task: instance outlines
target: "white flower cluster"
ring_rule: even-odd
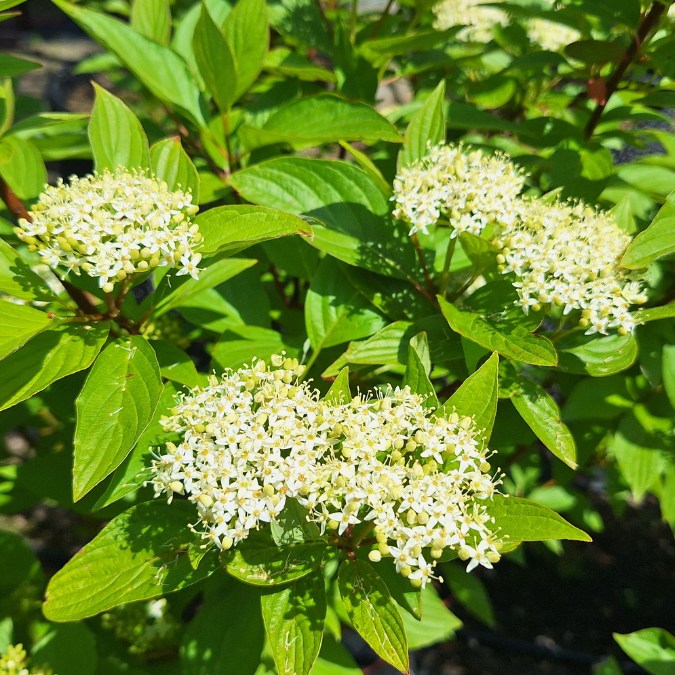
[[[505,228],[496,243],[501,250],[498,260],[504,273],[514,273],[518,279],[514,284],[518,291],[524,311],[550,304],[563,307],[563,315],[581,309],[580,325],[588,328],[586,334],[605,333],[616,328],[621,335],[634,329],[635,321],[629,311],[630,305],[644,303],[647,299],[635,275],[620,266],[620,260],[631,238],[621,230],[610,213],[599,212],[583,204],[554,202],[550,204],[537,200],[523,200],[520,218],[515,226]]]
[[[42,256],[44,262],[53,269],[60,267],[79,275],[82,271],[97,279],[100,287],[106,292],[112,292],[115,284],[134,274],[162,266],[179,268],[178,275],[189,274],[197,279],[201,255],[194,251],[202,239],[198,227],[189,220],[199,208],[192,204],[190,191],[169,190],[166,184],[145,172],[118,167],[113,173],[106,171],[81,178],[73,176],[67,186],[60,180],[56,186],[47,186],[30,213],[30,220],[20,219],[16,234]]]
[[[427,155],[402,171],[394,180],[394,217],[411,223],[411,235],[445,219],[454,233],[463,232],[479,235],[488,224],[494,227],[494,244],[501,250],[498,260],[504,273],[513,273],[517,278],[515,283],[524,312],[547,305],[561,306],[565,315],[575,310],[581,311],[580,325],[587,328],[586,333],[608,333],[611,329],[625,335],[635,327],[635,321],[629,311],[631,305],[643,303],[647,300],[637,275],[621,267],[620,260],[631,238],[619,227],[611,213],[601,212],[581,203],[547,202],[520,196],[525,178],[504,155],[489,156],[458,146],[440,144],[430,147]]]
[[[455,26],[464,25],[465,27],[458,35],[459,39],[477,42],[488,42],[492,37],[492,31],[495,25],[507,25],[509,16],[503,11],[494,7],[484,6],[494,0],[442,0],[433,6],[432,10],[435,17],[433,27],[438,30],[445,30]]]
[[[469,150],[461,144],[457,145],[438,144],[429,148],[427,155],[401,170],[394,180],[392,200],[397,204],[392,215],[411,224],[411,234],[418,231],[427,232],[428,228],[442,218],[447,219],[456,232],[467,232],[477,235],[489,224],[510,225],[518,215],[518,197],[523,187],[525,177],[506,156],[500,153],[488,155],[479,150]]]
[[[580,39],[580,33],[575,29],[564,24],[541,18],[531,18],[527,23],[528,34],[531,40],[539,45],[545,50],[555,52]]]
[[[487,451],[479,445],[473,419],[452,414],[448,418],[433,417],[421,398],[407,388],[391,390],[372,399],[359,396],[338,406],[319,399],[319,393],[297,379],[304,370],[295,360],[274,355],[269,366],[263,361],[224,374],[220,382],[213,376],[209,385],[182,396],[163,427],[183,437],[179,444],[167,443],[167,450],[153,462],[155,494],[185,494],[196,506],[208,539],[224,550],[247,538],[250,532],[279,517],[288,498],[294,498],[307,510],[308,518],[335,536],[349,536],[355,526],[371,527],[377,546],[370,551],[371,561],[393,555],[397,571],[421,587],[432,577],[435,563],[446,549],[455,550],[471,569],[480,564],[489,567],[501,557],[485,504],[495,492],[496,481],[488,475]]]

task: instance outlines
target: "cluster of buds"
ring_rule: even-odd
[[[53,675],[53,671],[49,668],[41,667],[31,667],[27,653],[22,644],[12,645],[10,644],[2,655],[0,655],[0,674],[5,675]]]
[[[456,232],[469,232],[478,236],[489,224],[495,245],[500,251],[497,259],[503,273],[510,274],[519,295],[519,303],[525,312],[559,306],[564,316],[577,311],[580,324],[588,334],[616,331],[623,335],[633,330],[635,323],[630,307],[647,301],[638,275],[622,267],[619,262],[631,239],[619,226],[611,213],[599,211],[581,203],[542,200],[523,197],[524,176],[514,167],[505,155],[487,156],[480,151],[469,151],[461,145],[453,146],[441,144],[430,147],[426,156],[403,170],[394,180],[394,216],[411,224],[411,233],[445,222]]]
[[[169,443],[153,462],[155,494],[184,495],[196,505],[206,539],[225,551],[247,538],[250,532],[278,518],[291,497],[307,510],[307,519],[316,523],[322,533],[344,539],[361,527],[372,530],[377,545],[369,552],[372,561],[391,555],[398,571],[419,588],[432,578],[435,564],[445,551],[454,551],[462,560],[469,560],[468,570],[480,564],[490,568],[501,556],[487,507],[499,481],[489,475],[488,451],[482,445],[473,419],[455,414],[437,417],[410,388],[395,388],[371,397],[357,396],[338,405],[320,399],[318,392],[299,380],[304,370],[296,360],[273,355],[270,365],[261,360],[235,371],[227,371],[219,381],[213,376],[209,385],[181,395],[171,416],[163,420],[165,430],[179,435],[179,443]]]
[[[197,279],[201,255],[195,251],[202,239],[198,226],[190,221],[199,208],[192,203],[190,191],[170,190],[164,182],[143,171],[118,167],[113,173],[106,171],[81,178],[73,176],[67,185],[60,180],[56,186],[47,186],[29,213],[30,219],[20,219],[16,235],[28,244],[29,250],[36,251],[51,269],[59,269],[96,278],[104,292],[112,293],[115,285],[130,276],[164,266],[178,269],[178,275],[190,274]]]

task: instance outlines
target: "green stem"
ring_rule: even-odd
[[[439,292],[441,296],[445,297],[450,276],[450,268],[456,245],[457,237],[450,237],[447,248],[440,280],[439,288]]]

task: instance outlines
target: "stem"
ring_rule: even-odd
[[[633,40],[626,50],[623,57],[606,83],[606,95],[597,104],[591,115],[585,128],[585,139],[590,139],[599,123],[607,103],[620,84],[626,71],[638,54],[645,41],[656,27],[666,9],[665,5],[654,1],[650,8],[643,17],[638,27],[637,32]]]
[[[380,16],[378,20],[375,24],[370,34],[370,40],[374,39],[381,30],[382,29],[392,5],[394,4],[394,0],[388,0],[388,1]]]
[[[369,521],[358,533],[354,533],[354,536],[352,537],[351,544],[353,548],[356,548],[370,532],[374,529],[375,525],[374,521]]]
[[[420,245],[417,233],[415,233],[410,237],[414,247],[423,272],[429,296],[433,298],[435,291],[434,284],[425,259],[424,254]]]
[[[457,238],[451,236],[447,248],[440,280],[439,290],[439,294],[444,297],[448,286],[450,276],[449,272],[451,263],[455,249]]]

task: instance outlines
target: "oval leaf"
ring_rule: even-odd
[[[96,361],[76,402],[77,419],[74,442],[73,495],[77,501],[121,464],[151,420],[162,390],[159,366],[154,351],[143,337],[133,336],[127,339],[119,339],[109,344]]]
[[[296,581],[286,587],[264,593],[261,597],[262,614],[271,650],[279,675],[308,675],[320,651],[323,636],[326,611],[326,597],[323,574],[314,573]]]
[[[113,171],[120,166],[131,168],[146,168],[150,165],[148,142],[146,135],[139,121],[134,114],[120,99],[94,83],[96,95],[94,106],[89,124],[88,132],[95,163],[95,169],[100,172],[106,169]]]
[[[404,145],[399,154],[398,164],[399,168],[407,166],[416,160],[420,159],[426,155],[429,145],[436,145],[445,139],[445,119],[444,112],[445,90],[445,79],[441,81],[424,102],[422,106],[412,117],[405,134]]]
[[[52,322],[52,318],[47,314],[27,305],[20,305],[0,300],[0,360],[19,348],[31,338],[47,328]]]
[[[199,203],[199,176],[196,168],[182,146],[178,137],[173,137],[155,143],[150,149],[150,163],[153,173],[159,178],[166,182],[170,190],[182,189],[191,191],[192,201],[195,204]]]
[[[43,611],[48,619],[59,622],[81,620],[124,603],[153,598],[184,588],[208,576],[214,568],[203,563],[197,570],[193,569],[187,552],[195,543],[195,536],[189,527],[195,516],[194,506],[186,502],[175,502],[171,506],[159,500],[136,505],[113,519],[99,534],[80,551],[52,578],[48,586]]]
[[[370,564],[359,560],[344,560],[340,567],[338,574],[338,585],[343,603],[354,628],[380,657],[401,671],[409,673],[409,660],[407,639],[402,618],[384,582]]]

